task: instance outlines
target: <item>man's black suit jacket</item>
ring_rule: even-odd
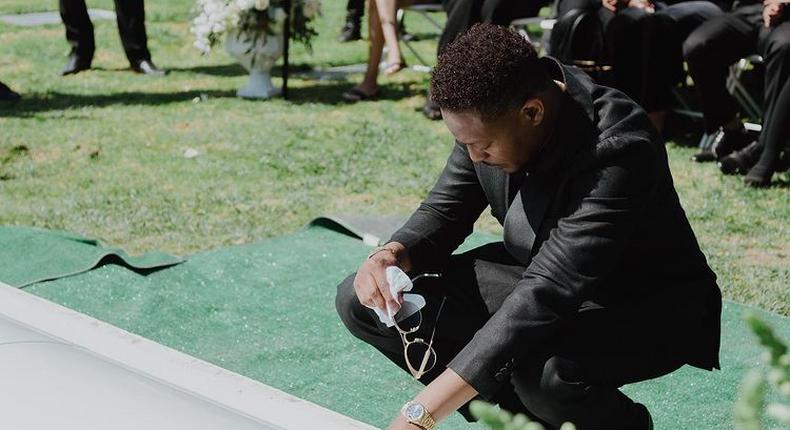
[[[487,206],[504,227],[504,247],[526,267],[521,280],[502,305],[449,365],[486,398],[491,398],[501,385],[494,373],[538,347],[554,333],[561,322],[576,313],[583,302],[591,301],[606,308],[627,310],[648,320],[651,314],[668,313],[689,324],[689,334],[682,350],[684,362],[707,369],[718,367],[721,298],[715,277],[700,249],[674,189],[664,144],[658,139],[643,110],[617,90],[595,84],[585,73],[545,57],[541,63],[566,85],[560,114],[553,136],[535,161],[513,176],[495,167],[472,162],[465,147],[457,142],[437,183],[412,217],[391,239],[406,245],[416,270],[439,262],[450,255],[472,231],[474,223]]]

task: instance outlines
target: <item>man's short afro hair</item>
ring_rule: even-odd
[[[439,57],[431,79],[431,99],[442,108],[454,112],[476,112],[486,119],[492,119],[511,109],[520,108],[527,99],[548,87],[550,80],[544,66],[540,63],[535,48],[522,36],[516,32],[507,28],[491,24],[477,24],[447,46]]]

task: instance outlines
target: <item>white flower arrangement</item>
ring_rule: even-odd
[[[208,53],[221,39],[223,35],[234,30],[254,33],[255,38],[265,34],[277,34],[282,32],[288,15],[285,10],[285,0],[198,0],[196,8],[197,14],[192,22],[191,31],[195,36],[194,46],[204,53]],[[292,39],[303,43],[309,47],[313,37],[317,34],[310,24],[320,14],[321,8],[320,0],[291,0],[290,35]]]

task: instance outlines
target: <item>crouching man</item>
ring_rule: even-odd
[[[580,429],[652,429],[652,419],[645,405],[637,404],[619,390],[622,385],[663,376],[686,364],[709,370],[718,367],[721,294],[675,192],[665,150],[643,110],[619,91],[594,84],[584,73],[549,58],[538,58],[533,47],[517,33],[494,25],[477,25],[446,48],[433,73],[431,93],[456,141],[443,172],[424,202],[387,244],[374,250],[357,271],[338,287],[336,304],[339,315],[352,334],[371,345],[428,386],[395,414],[390,429],[429,429],[457,409],[469,419],[467,403],[476,396],[530,416],[552,429],[571,421]],[[384,271],[394,265],[413,276],[430,271],[442,274],[415,281],[415,290],[428,302],[420,312],[391,328],[381,323],[372,308],[397,309],[404,303],[401,295],[392,296]],[[487,205],[504,229],[503,240],[459,255],[451,255],[472,231],[474,223]]]

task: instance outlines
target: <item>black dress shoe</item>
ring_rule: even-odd
[[[62,76],[64,76],[78,73],[82,71],[87,70],[91,68],[91,59],[82,57],[74,53],[73,53],[68,56],[67,62],[61,73]]]
[[[758,141],[755,141],[739,151],[736,151],[721,159],[718,164],[722,173],[730,175],[737,174],[744,175],[756,164],[759,159],[763,149],[759,144]]]
[[[766,161],[762,156],[755,165],[750,168],[744,179],[745,184],[754,187],[767,187],[771,185],[772,177],[775,172],[782,172],[790,169],[790,147],[780,152],[778,159]]]
[[[18,102],[22,97],[17,93],[12,90],[7,86],[0,81],[0,103],[14,103]]]
[[[717,135],[715,136],[711,145],[711,150],[715,155],[717,160],[721,160],[725,157],[744,148],[751,143],[753,139],[742,125],[738,130],[729,130],[722,128],[719,130]]]
[[[160,77],[164,76],[169,72],[156,66],[149,60],[140,60],[137,64],[132,66],[132,70],[138,73],[144,74],[149,76]]]

